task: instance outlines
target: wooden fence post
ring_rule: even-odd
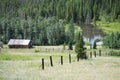
[[[92,58],[92,52],[90,52],[90,58]]]
[[[44,58],[42,58],[42,70],[44,70]]]
[[[61,56],[61,65],[63,65],[63,56]]]
[[[52,68],[53,66],[52,55],[51,57],[50,55],[50,62]]]
[[[101,50],[99,50],[99,56],[101,56]]]
[[[94,51],[94,55],[96,58],[96,51]]]
[[[69,54],[69,63],[71,63],[71,54]]]

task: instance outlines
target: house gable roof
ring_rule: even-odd
[[[8,43],[8,45],[28,45],[30,42],[30,40],[22,39],[10,39]]]

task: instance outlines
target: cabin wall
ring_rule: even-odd
[[[9,45],[9,48],[29,48],[29,46],[27,45]]]
[[[11,48],[32,48],[32,42],[30,41],[28,45],[21,45],[17,44],[19,45],[15,44],[12,44],[8,45],[10,49]]]

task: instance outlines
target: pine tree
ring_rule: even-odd
[[[87,59],[86,50],[85,52],[86,48],[84,46],[85,44],[83,40],[83,36],[81,34],[80,36],[80,32],[78,36],[79,38],[76,43],[75,50],[75,51],[77,54],[77,59],[79,62],[79,59]]]

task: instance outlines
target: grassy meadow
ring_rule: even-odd
[[[81,80],[79,79],[88,80],[119,80],[120,78],[119,76],[120,72],[120,57],[106,56],[106,52],[110,52],[106,49],[102,49],[102,55],[100,58],[97,54],[97,56],[95,59],[94,55],[92,59],[89,58],[88,60],[80,60],[80,62],[77,62],[76,55],[75,51],[63,50],[63,46],[36,46],[35,48],[31,49],[9,49],[6,45],[2,50],[0,54],[0,80],[62,80]],[[41,59],[44,58],[45,60],[45,70],[42,70],[41,67]],[[69,52],[72,56],[72,63],[70,64],[68,60],[68,58]],[[53,67],[50,66],[50,64],[49,57],[52,56],[53,58]],[[60,65],[60,56],[63,56],[63,65]],[[87,51],[87,55],[89,55],[90,51],[94,51],[89,49]],[[98,54],[98,49],[97,52]]]
[[[120,32],[120,22],[115,21],[117,22],[108,22],[98,21],[96,22],[99,27],[107,34],[109,34],[113,32]]]

